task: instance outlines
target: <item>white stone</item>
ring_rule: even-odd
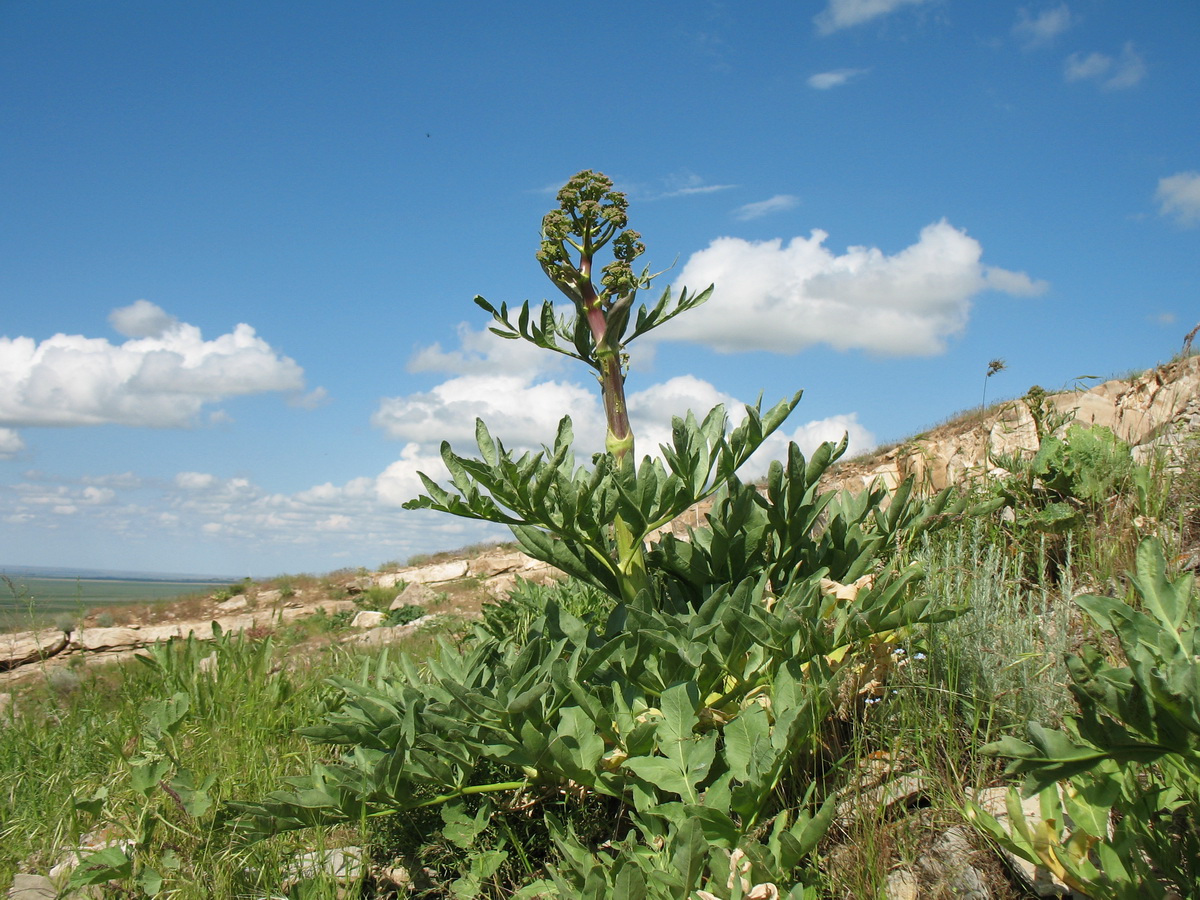
[[[375,628],[383,624],[387,617],[385,613],[377,611],[364,610],[357,613],[351,623],[351,627],[358,628]]]
[[[389,607],[390,610],[395,610],[408,605],[419,605],[423,606],[436,602],[437,597],[434,591],[426,585],[421,583],[414,583],[408,585],[398,594]]]
[[[465,577],[468,571],[468,562],[464,560],[457,560],[449,562],[416,568],[399,573],[399,578],[407,583],[415,583],[428,584],[455,580]]]
[[[918,900],[918,881],[914,873],[909,868],[899,868],[889,872],[884,889],[886,900]]]
[[[1001,848],[1001,852],[1009,866],[1027,889],[1040,898],[1064,898],[1072,896],[1071,889],[1044,868],[1016,856]],[[983,810],[992,816],[1011,834],[1007,806],[1008,787],[993,787],[982,789],[975,793],[973,799]],[[1023,815],[1030,828],[1036,830],[1041,822],[1041,810],[1039,796],[1023,797],[1021,803]]]

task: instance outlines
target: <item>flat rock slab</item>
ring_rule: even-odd
[[[56,900],[58,893],[49,877],[33,874],[16,874],[7,895],[8,900]]]
[[[66,649],[70,641],[70,636],[57,629],[48,629],[35,632],[23,632],[0,635],[0,671],[4,671],[54,656]]]

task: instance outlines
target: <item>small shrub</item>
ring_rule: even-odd
[[[56,668],[47,674],[47,684],[52,691],[58,694],[71,694],[80,688],[82,680],[78,673],[68,668]]]
[[[56,616],[54,620],[54,627],[65,634],[69,634],[75,631],[78,627],[78,623],[75,617],[70,614],[63,613]]]
[[[97,627],[106,628],[115,626],[115,618],[111,612],[103,611],[96,615],[96,619],[95,620]]]
[[[1054,873],[1071,888],[1097,900],[1129,900],[1200,896],[1200,609],[1191,575],[1170,578],[1160,543],[1149,538],[1139,546],[1133,584],[1139,599],[1138,607],[1112,597],[1089,595],[1076,598],[1080,607],[1106,635],[1117,638],[1125,665],[1113,665],[1107,647],[1087,646],[1067,659],[1077,711],[1062,728],[1054,729],[1030,722],[1028,742],[1007,737],[983,749],[1012,760],[1007,772],[1024,777],[1023,794],[1039,796],[1043,823],[1031,825],[1025,821],[1016,787],[1010,790],[1008,805],[1012,834],[977,806],[969,810],[977,823],[1011,852]]]
[[[402,587],[384,587],[377,585],[373,585],[352,598],[357,607],[364,610],[388,612],[390,606],[395,600]]]
[[[426,612],[425,608],[418,604],[406,604],[394,610],[390,610],[384,622],[384,626],[395,626],[404,625],[424,616]]]

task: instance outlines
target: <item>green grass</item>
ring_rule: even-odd
[[[327,677],[350,674],[359,665],[353,656],[334,649],[313,653],[284,669],[272,643],[228,636],[218,643],[174,642],[154,666],[138,663],[50,670],[39,684],[22,692],[14,704],[15,716],[0,729],[0,890],[18,870],[44,873],[83,836],[102,828],[113,834],[136,820],[147,803],[160,820],[143,859],[167,872],[163,862],[171,852],[183,863],[167,882],[172,898],[262,896],[285,888],[287,863],[304,847],[354,836],[323,833],[241,847],[220,821],[220,804],[233,797],[260,796],[279,786],[283,778],[305,771],[318,758],[313,745],[297,737],[295,730],[316,720],[334,697]],[[148,800],[131,788],[131,767],[140,758],[166,749],[195,776],[216,775],[211,793],[215,808],[199,817],[187,816],[166,790],[152,790]],[[147,738],[147,704],[182,692],[191,706],[169,747]],[[102,788],[109,794],[100,817],[73,808],[77,801],[93,797]],[[216,655],[217,665],[201,664],[208,655]]]

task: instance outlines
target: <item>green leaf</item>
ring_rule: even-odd
[[[1139,544],[1137,552],[1137,574],[1131,577],[1145,606],[1155,617],[1161,625],[1171,631],[1175,640],[1179,641],[1178,633],[1187,620],[1189,610],[1193,579],[1189,574],[1173,581],[1167,577],[1165,556],[1159,541],[1147,537]]]
[[[156,897],[162,889],[163,877],[156,869],[146,866],[138,875],[136,881],[148,897]]]
[[[102,884],[108,881],[129,878],[132,874],[132,860],[119,847],[108,847],[84,857],[73,871],[67,887],[72,889],[92,885]]]
[[[193,817],[198,818],[202,816],[212,807],[213,803],[207,792],[215,782],[216,777],[212,774],[198,784],[194,776],[188,769],[180,769],[170,783],[170,788],[175,792],[187,813]]]
[[[108,789],[104,786],[100,786],[89,799],[81,799],[77,798],[73,800],[74,807],[78,810],[94,817],[99,816],[108,797]]]
[[[149,795],[160,783],[171,769],[171,761],[160,757],[159,759],[148,759],[131,766],[130,772],[132,788],[145,796]]]

